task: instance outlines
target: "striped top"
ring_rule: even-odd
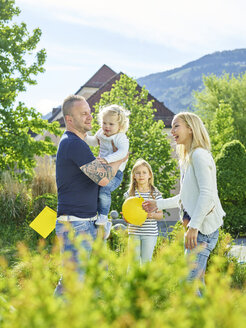
[[[143,235],[154,236],[158,236],[158,228],[157,221],[153,219],[149,219],[147,218],[145,222],[140,226],[135,225],[131,224],[128,224],[128,234],[131,235]],[[150,192],[140,192],[140,195],[146,200],[153,199]],[[162,196],[160,192],[156,189],[153,193],[154,197],[155,200],[162,199]],[[124,195],[125,199],[129,197],[129,193],[127,191]],[[135,196],[139,198],[139,195],[137,191],[135,191]]]

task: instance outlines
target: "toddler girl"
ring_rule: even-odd
[[[148,213],[148,216],[145,222],[141,226],[137,226],[132,224],[128,224],[129,241],[133,240],[137,243],[136,246],[136,253],[137,257],[140,261],[140,263],[144,263],[148,261],[151,261],[153,253],[157,240],[158,235],[158,231],[157,220],[161,220],[163,218],[163,214],[162,210],[152,213]],[[153,173],[151,167],[148,162],[143,159],[138,159],[132,169],[131,176],[130,185],[128,191],[124,194],[125,198],[133,196],[139,197],[139,195],[146,200],[153,199],[157,200],[162,198],[161,194],[158,190],[154,185],[154,180]]]
[[[89,146],[100,146],[99,159],[103,164],[111,163],[123,159],[128,154],[129,146],[129,141],[125,133],[127,131],[129,124],[129,112],[122,107],[114,104],[102,108],[99,113],[98,117],[101,128],[98,130],[94,136],[87,135],[85,140]],[[108,215],[111,204],[111,192],[118,188],[122,180],[127,160],[121,164],[115,176],[108,185],[104,187],[100,187],[99,192],[98,218],[95,223],[98,225],[103,225],[105,230],[105,234],[104,238],[107,239],[109,235],[112,224],[108,219]]]

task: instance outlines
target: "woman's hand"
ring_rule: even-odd
[[[158,210],[157,205],[155,200],[146,200],[148,201],[144,201],[142,204],[143,209],[148,213],[154,212]]]
[[[192,249],[196,247],[197,245],[197,239],[198,233],[198,229],[190,228],[189,228],[185,235],[185,248],[190,249]]]

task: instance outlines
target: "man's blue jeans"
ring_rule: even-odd
[[[129,243],[134,242],[135,248],[135,250],[136,260],[140,261],[140,264],[147,263],[145,262],[150,262],[152,259],[153,253],[157,240],[157,236],[134,235],[129,235]]]
[[[99,190],[99,197],[98,212],[99,214],[108,215],[109,211],[110,211],[111,201],[111,192],[118,188],[122,181],[123,177],[123,172],[119,170],[118,170],[115,176],[109,183],[109,184],[104,187],[100,187]]]
[[[63,222],[56,220],[56,235],[61,238],[62,242],[62,253],[67,251],[71,252],[72,260],[78,264],[78,270],[81,280],[83,277],[84,272],[79,268],[79,250],[75,247],[73,243],[69,238],[69,229],[73,230],[75,237],[81,236],[82,238],[80,246],[90,255],[92,248],[91,242],[96,239],[97,235],[97,225],[95,225],[95,221],[82,221],[84,220],[77,221]],[[63,291],[62,284],[62,277],[59,281],[55,291],[55,295],[61,295]]]
[[[201,251],[199,251],[196,255],[195,263],[195,267],[191,270],[189,274],[188,279],[190,281],[194,280],[196,278],[200,278],[204,284],[204,275],[206,270],[207,262],[209,256],[212,251],[215,247],[217,243],[219,235],[219,230],[217,229],[216,231],[208,235],[205,235],[199,232],[198,233],[197,243],[197,247],[202,247]],[[185,254],[190,254],[197,251],[196,247],[192,250],[188,249],[185,250]]]

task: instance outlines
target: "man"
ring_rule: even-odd
[[[97,225],[94,224],[97,217],[98,193],[99,186],[105,186],[112,180],[123,160],[105,165],[95,158],[89,147],[84,140],[87,132],[91,130],[91,124],[92,118],[90,108],[84,97],[76,95],[71,95],[65,99],[62,108],[66,129],[59,143],[56,160],[56,179],[58,194],[58,209],[56,227],[56,234],[63,239],[63,251],[71,251],[74,261],[78,264],[78,252],[68,238],[68,227],[74,230],[75,236],[82,235],[82,246],[89,254],[91,250],[91,243],[87,240],[90,235],[94,241],[97,235]],[[61,280],[56,289],[56,294],[62,293]]]

